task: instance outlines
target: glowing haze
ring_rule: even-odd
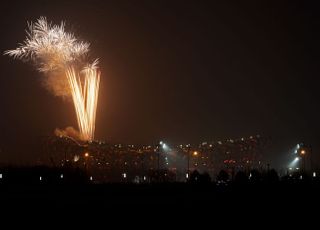
[[[38,70],[45,73],[44,86],[58,96],[72,96],[73,101],[77,117],[78,124],[80,131],[79,139],[89,141],[94,140],[95,122],[97,105],[100,79],[100,73],[98,70],[98,61],[97,59],[90,63],[87,61],[90,44],[79,40],[71,33],[65,31],[65,23],[63,22],[59,25],[54,25],[47,21],[46,17],[41,17],[34,23],[28,23],[27,36],[23,43],[17,49],[5,51],[5,54],[17,59],[34,62]]]

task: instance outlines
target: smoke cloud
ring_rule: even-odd
[[[71,126],[69,126],[64,129],[62,129],[56,128],[54,132],[55,135],[61,137],[70,137],[76,140],[80,140],[84,141],[87,139],[83,138],[83,137],[80,132]]]

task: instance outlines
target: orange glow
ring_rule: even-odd
[[[89,157],[89,153],[85,153],[84,155],[85,157]]]
[[[196,152],[195,150],[193,153],[193,156],[197,156],[198,154],[197,150]]]
[[[301,155],[305,155],[306,153],[306,151],[305,150],[301,150]]]

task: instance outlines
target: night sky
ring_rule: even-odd
[[[25,37],[26,21],[32,21],[44,16],[56,23],[66,19],[67,28],[83,39],[91,43],[91,56],[100,58],[102,80],[97,115],[96,138],[113,142],[151,144],[163,138],[171,144],[196,143],[206,140],[220,140],[258,134],[270,138],[270,146],[264,154],[276,165],[288,156],[290,150],[300,141],[313,146],[314,155],[320,151],[319,136],[319,70],[319,7],[303,1],[264,1],[259,3],[238,1],[68,1],[1,1],[1,52],[15,48]],[[52,135],[55,128],[64,128],[70,125],[77,127],[74,108],[70,101],[53,96],[41,86],[41,75],[32,65],[0,55],[0,78],[0,162],[11,162],[20,163],[34,161],[39,154],[38,143],[41,136]]]

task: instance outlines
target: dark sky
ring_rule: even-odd
[[[153,143],[162,138],[171,143],[195,143],[205,140],[214,140],[259,134],[271,138],[271,147],[266,154],[269,158],[282,159],[295,144],[301,141],[312,145],[315,153],[319,152],[319,114],[318,101],[320,94],[318,81],[319,69],[319,7],[303,1],[247,1],[65,1],[1,1],[1,51],[14,48],[25,36],[26,21],[32,21],[43,15],[56,23],[66,19],[68,28],[78,36],[92,43],[92,57],[99,57],[102,74],[102,81],[98,111],[96,137],[113,142],[134,143]],[[76,126],[76,119],[72,104],[52,95],[41,86],[41,76],[32,65],[1,55],[0,92],[0,150],[0,161],[24,162],[34,160],[37,152],[36,147],[41,136],[51,134],[56,127],[63,128],[69,125]]]

